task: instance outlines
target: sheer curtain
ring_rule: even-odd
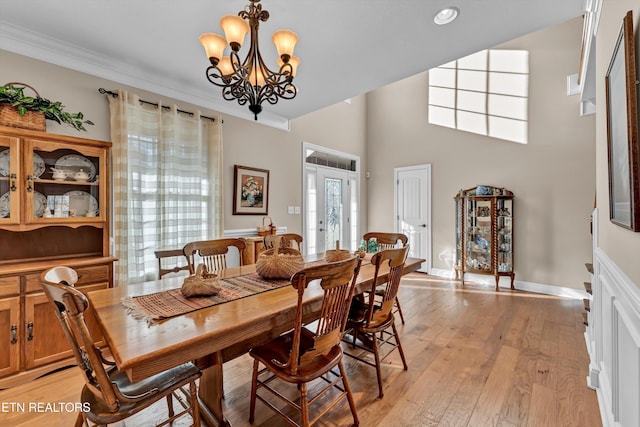
[[[198,110],[192,116],[178,112],[175,105],[168,110],[140,103],[138,96],[118,90],[118,97],[109,97],[111,118],[113,199],[112,203],[114,256],[118,258],[115,267],[114,282],[119,286],[157,278],[157,261],[154,255],[154,250],[181,248],[188,242],[221,236],[223,229],[222,144],[221,117],[215,117],[215,121],[201,119]]]

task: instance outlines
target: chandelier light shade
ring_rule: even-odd
[[[265,64],[258,46],[258,34],[260,21],[265,22],[269,19],[269,12],[262,9],[261,0],[249,0],[250,4],[236,15],[228,15],[221,18],[220,25],[226,37],[211,32],[200,35],[200,41],[211,64],[206,71],[206,76],[211,83],[222,88],[223,99],[231,101],[235,100],[241,105],[247,105],[256,120],[258,115],[262,110],[262,103],[266,101],[272,105],[277,103],[279,99],[292,99],[298,94],[293,82],[300,59],[292,54],[299,37],[291,30],[278,30],[272,35],[272,40],[276,47],[279,58],[277,62],[278,70],[274,71]],[[248,32],[250,36],[250,44],[245,58],[241,61],[239,53]],[[229,50],[228,56],[223,55],[228,46]]]

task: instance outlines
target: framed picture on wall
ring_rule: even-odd
[[[609,67],[605,76],[606,88],[607,129],[609,184],[610,219],[614,224],[636,231],[640,231],[640,193],[638,131],[637,98],[634,37],[632,12],[630,10],[623,20],[623,24],[615,45]]]
[[[269,171],[250,167],[234,165],[234,180],[233,215],[268,215],[269,182]]]

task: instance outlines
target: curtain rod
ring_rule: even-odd
[[[102,88],[97,89],[101,94],[110,95],[115,98],[119,97],[118,93]],[[140,103],[143,104],[151,105],[157,108],[159,107],[159,104],[142,100],[139,100]],[[194,116],[194,112],[184,111],[186,110],[177,109],[178,112],[190,115],[190,116]],[[201,115],[200,114],[200,118],[208,119],[215,122],[215,118],[207,116]],[[162,108],[166,110],[170,110],[172,108],[168,106],[162,106]]]

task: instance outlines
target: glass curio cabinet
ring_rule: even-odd
[[[494,275],[498,291],[500,276],[509,276],[511,289],[514,289],[513,222],[513,193],[505,188],[480,185],[466,190],[462,190],[455,196],[456,212],[456,255],[454,267],[456,272],[456,278],[465,282],[465,273]]]

